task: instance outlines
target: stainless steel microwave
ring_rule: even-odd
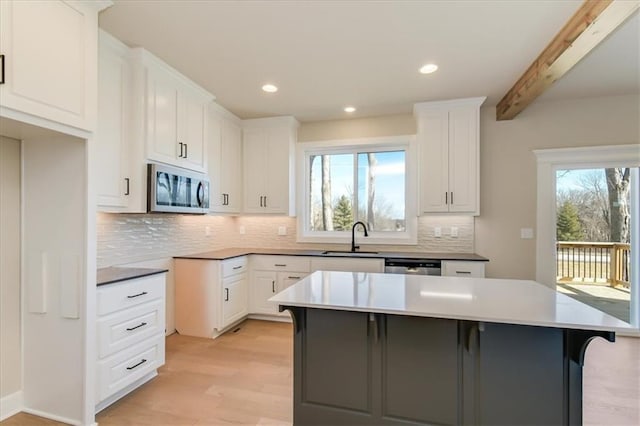
[[[206,214],[209,209],[209,190],[210,184],[207,175],[179,168],[150,163],[148,167],[148,187],[147,212],[202,214]]]

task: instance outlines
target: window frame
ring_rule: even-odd
[[[405,231],[400,232],[382,231],[369,231],[369,238],[358,238],[358,245],[417,245],[417,160],[416,141],[414,135],[402,135],[404,136],[381,137],[305,142],[298,142],[296,148],[297,180],[297,242],[308,243],[328,243],[349,244],[351,240],[351,231],[312,231],[308,228],[309,220],[309,160],[311,155],[336,154],[355,154],[365,152],[372,152],[405,151]]]

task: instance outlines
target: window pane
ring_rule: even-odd
[[[391,151],[389,152],[380,152],[358,153],[358,220],[365,222],[370,230],[379,231],[405,231],[406,222],[405,217],[405,151]]]
[[[327,154],[310,156],[310,171],[309,230],[314,231],[337,231],[350,229],[353,222],[352,208],[353,204],[354,160],[354,154]]]

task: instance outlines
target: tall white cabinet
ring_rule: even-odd
[[[450,213],[479,215],[479,110],[486,97],[481,97],[435,102],[425,102],[414,105],[414,114],[417,120],[417,137],[420,153],[420,213]]]
[[[299,123],[292,117],[281,117],[247,120],[243,121],[244,192],[244,213],[269,213],[295,215],[295,196],[294,177],[295,144]]]
[[[4,83],[0,85],[0,106],[3,110],[2,116],[51,128],[61,124],[86,131],[94,131],[96,121],[96,61],[97,13],[112,3],[103,1],[90,2],[2,0],[0,4],[0,52],[4,60],[0,78]],[[42,118],[48,122],[37,122],[32,118]]]
[[[242,160],[242,123],[240,119],[215,103],[210,103],[208,117],[208,165],[210,181],[210,212],[215,213],[226,213],[239,214],[242,209],[242,184],[243,178],[242,173],[243,169]]]
[[[98,82],[98,118],[96,137],[96,162],[98,205],[102,211],[142,213],[146,211],[146,168],[144,158],[144,149],[142,141],[135,134],[135,124],[141,125],[140,114],[134,114],[134,98],[132,66],[129,47],[100,29],[99,33]]]

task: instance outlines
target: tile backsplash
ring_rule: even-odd
[[[232,247],[278,248],[297,249],[344,249],[345,245],[296,243],[296,218],[284,216],[244,216],[240,217],[218,216],[200,216],[165,214],[121,214],[99,213],[97,217],[97,261],[98,267],[137,262]],[[474,218],[467,216],[427,216],[418,218],[418,245],[388,246],[367,246],[367,250],[392,251],[470,253],[474,251]],[[435,238],[434,227],[441,227],[442,237]],[[458,227],[458,237],[451,237],[451,227]],[[286,227],[286,236],[278,235],[278,227]],[[240,228],[244,228],[245,234],[240,234]]]

